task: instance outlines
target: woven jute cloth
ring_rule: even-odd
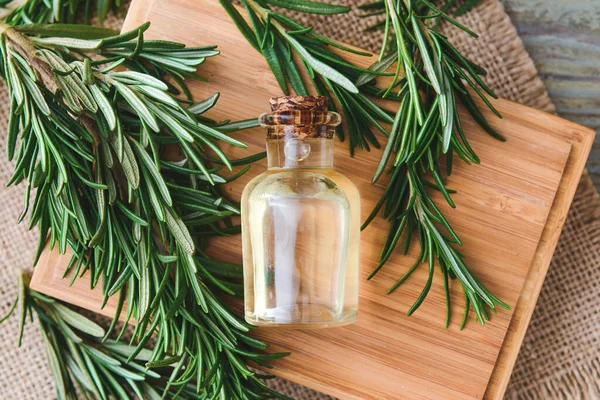
[[[506,395],[506,399],[600,399],[600,394],[600,263],[600,200],[588,176],[584,175],[581,181],[515,367]],[[446,27],[444,31],[459,49],[488,70],[487,82],[502,97],[549,112],[554,112],[554,108],[535,69],[502,5],[496,0],[486,0],[459,21],[481,34],[478,40]],[[54,389],[47,365],[41,335],[34,324],[28,324],[21,349],[15,348],[17,327],[16,318],[12,318],[0,328],[0,399],[55,399]],[[0,314],[5,313],[16,294],[15,269],[29,267],[34,253],[37,232],[28,232],[24,224],[18,226],[14,224],[21,211],[23,187],[0,188],[0,195]],[[329,36],[373,51],[378,51],[379,34],[366,34],[362,32],[367,22],[352,13],[344,16],[326,17],[312,17],[303,21]],[[278,379],[270,382],[272,387],[297,400],[311,400],[332,399],[330,397],[284,380]],[[5,86],[0,86],[0,121],[4,127],[8,116],[7,92]],[[0,156],[0,182],[3,186],[11,175],[12,165]],[[365,0],[346,0],[344,4],[357,5]],[[117,28],[122,21],[112,20],[112,26]],[[4,140],[0,140],[0,153],[4,153]]]

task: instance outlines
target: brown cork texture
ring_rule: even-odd
[[[276,112],[305,110],[306,111],[327,111],[328,107],[328,98],[325,96],[281,96],[279,97],[272,97],[270,100],[271,110]]]
[[[272,97],[269,101],[271,109],[273,113],[267,115],[262,122],[271,126],[267,126],[267,140],[294,139],[312,139],[317,138],[332,139],[334,135],[334,127],[327,124],[328,98],[325,96],[307,96],[291,95],[287,96]]]

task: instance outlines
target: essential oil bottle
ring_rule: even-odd
[[[315,96],[284,96],[270,99],[272,112],[261,115],[260,122],[266,129],[266,145],[269,169],[248,183],[242,195],[242,230],[246,321],[252,325],[306,328],[338,326],[354,322],[357,318],[360,220],[360,199],[358,190],[350,180],[333,169],[334,141],[335,127],[341,123],[341,115],[327,110],[327,97]]]

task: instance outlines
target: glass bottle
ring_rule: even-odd
[[[357,189],[351,181],[333,169],[334,139],[335,128],[342,121],[339,114],[327,111],[327,98],[319,96],[287,96],[270,99],[272,112],[261,115],[260,122],[266,129],[266,144],[269,169],[248,183],[242,195],[242,228],[245,300],[245,318],[248,323],[259,326],[279,326],[303,328],[338,326],[353,322],[357,318],[360,218],[360,197]]]

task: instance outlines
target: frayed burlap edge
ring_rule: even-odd
[[[526,400],[531,399],[545,399],[570,398],[568,399],[583,398],[596,399],[600,398],[600,358],[594,358],[589,365],[583,365],[578,370],[567,373],[557,379],[540,382],[541,384],[529,390],[519,393],[518,399]]]

